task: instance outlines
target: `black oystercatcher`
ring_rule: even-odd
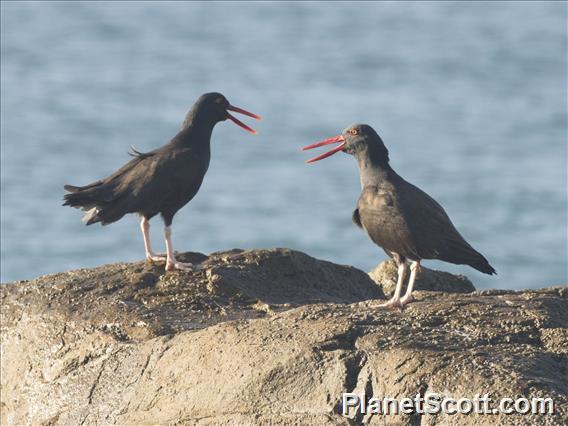
[[[422,259],[436,259],[456,264],[466,264],[486,274],[496,274],[495,270],[488,262],[484,256],[471,247],[459,233],[440,204],[417,187],[407,182],[394,171],[389,164],[389,153],[378,134],[369,125],[357,124],[347,128],[341,135],[304,147],[303,151],[334,143],[340,143],[335,148],[306,162],[310,163],[317,161],[341,151],[353,155],[358,161],[362,191],[352,217],[355,224],[365,230],[373,242],[381,247],[398,264],[398,278],[395,292],[391,300],[381,306],[402,308],[413,300],[412,293],[414,282]],[[407,262],[410,262],[410,276],[407,290],[402,299],[400,294],[407,268]]]
[[[88,211],[82,219],[88,225],[99,222],[104,225],[117,221],[129,213],[138,213],[141,217],[141,227],[144,239],[146,257],[149,261],[166,260],[166,270],[178,269],[191,270],[192,264],[179,262],[175,258],[171,240],[171,223],[176,212],[193,198],[199,190],[210,161],[210,141],[213,128],[218,122],[229,119],[244,129],[252,133],[256,132],[233,116],[227,111],[240,113],[259,120],[261,117],[231,105],[221,93],[208,93],[201,96],[187,114],[179,132],[169,143],[151,152],[141,153],[132,148],[131,154],[134,158],[109,177],[81,187],[65,185],[64,189],[70,192],[64,196],[64,204]],[[149,220],[158,213],[162,216],[165,226],[166,255],[155,255],[151,249],[149,231]]]

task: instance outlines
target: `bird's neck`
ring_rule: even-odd
[[[217,123],[217,121],[205,120],[201,119],[195,114],[188,114],[182,125],[180,133],[187,136],[182,139],[189,141],[193,144],[199,143],[209,146],[213,129]]]
[[[368,186],[376,186],[376,185],[392,176],[394,172],[389,164],[388,158],[385,159],[384,157],[375,155],[369,152],[360,152],[356,157],[359,169],[361,186],[362,189]]]
[[[214,117],[207,111],[202,108],[194,106],[188,112],[182,124],[181,131],[190,130],[201,134],[210,136],[214,127],[214,126],[220,121]]]

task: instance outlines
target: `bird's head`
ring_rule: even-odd
[[[356,157],[365,156],[373,157],[372,159],[380,162],[389,163],[388,151],[383,142],[379,136],[372,127],[366,124],[353,124],[345,129],[340,135],[303,147],[303,151],[335,143],[339,143],[336,147],[320,155],[306,161],[308,163],[315,162],[328,157],[340,151],[347,153]]]
[[[212,124],[229,119],[242,128],[254,134],[257,132],[245,124],[229,113],[230,111],[246,115],[260,121],[261,117],[245,110],[231,105],[224,95],[214,92],[201,95],[188,114],[186,120],[187,124],[197,121],[196,119],[208,121]]]

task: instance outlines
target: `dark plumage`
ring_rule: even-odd
[[[157,214],[162,215],[166,228],[166,269],[187,269],[188,265],[177,262],[171,249],[170,226],[177,211],[192,199],[198,192],[210,162],[210,141],[213,128],[219,122],[229,119],[249,131],[256,133],[227,112],[236,111],[260,120],[260,117],[239,108],[231,106],[224,96],[218,93],[208,93],[199,98],[188,113],[178,134],[166,145],[147,153],[141,153],[132,148],[131,154],[134,158],[108,177],[82,187],[69,185],[64,187],[69,193],[64,196],[64,204],[88,211],[83,218],[87,225],[99,222],[106,225],[119,220],[127,213],[138,213],[142,218],[141,225],[146,248],[146,256],[148,260],[159,260],[165,258],[152,253],[150,247],[148,221]]]
[[[373,242],[383,248],[387,254],[393,258],[399,266],[399,280],[393,299],[386,306],[402,306],[412,300],[411,292],[421,259],[436,259],[456,264],[466,264],[484,273],[491,274],[496,273],[485,257],[474,249],[459,233],[440,204],[422,190],[403,179],[390,167],[388,151],[378,134],[368,125],[352,125],[339,136],[303,148],[309,149],[340,141],[339,146],[309,161],[317,161],[339,151],[353,155],[357,160],[359,167],[362,191],[352,217],[355,224],[366,231]],[[411,263],[411,274],[407,294],[400,300],[400,292],[406,269],[407,260]]]

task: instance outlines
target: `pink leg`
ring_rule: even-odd
[[[396,287],[395,292],[392,298],[387,302],[380,305],[380,307],[391,308],[401,308],[402,306],[400,296],[401,291],[404,280],[406,273],[406,269],[407,267],[406,262],[404,262],[398,265],[398,278]]]
[[[166,255],[167,256],[166,265],[166,270],[168,271],[178,269],[180,270],[191,271],[193,270],[193,264],[189,263],[184,263],[176,261],[171,240],[171,229],[169,226],[165,226]]]
[[[412,295],[413,288],[416,276],[420,269],[420,265],[419,261],[411,261],[410,268],[411,272],[408,285],[407,290],[404,296],[400,301],[401,305],[404,306],[412,302],[414,299]]]
[[[149,231],[150,227],[149,221],[144,217],[142,217],[140,225],[143,234],[145,249],[145,255],[147,260],[151,262],[154,261],[162,261],[166,259],[166,256],[153,253],[151,247]]]

